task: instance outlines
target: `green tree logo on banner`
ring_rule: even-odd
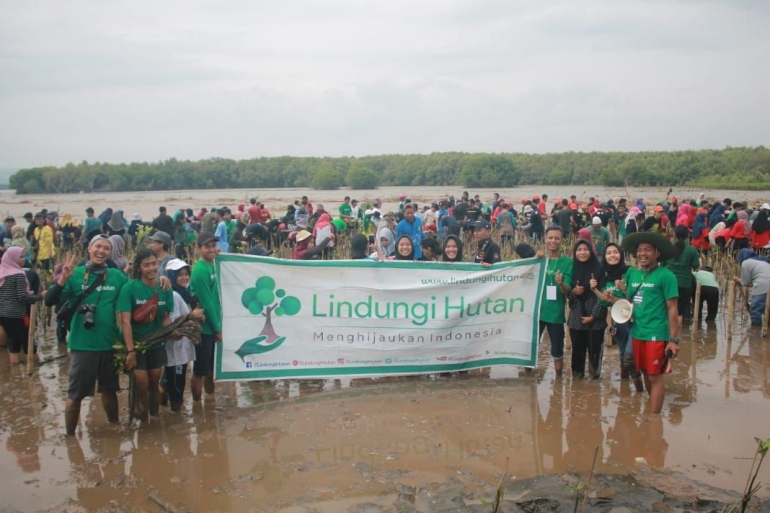
[[[244,290],[241,297],[242,304],[251,314],[265,317],[265,323],[259,335],[252,339],[246,341],[235,353],[243,359],[248,355],[264,353],[276,349],[285,341],[286,337],[280,336],[276,333],[272,324],[272,316],[293,316],[300,312],[301,306],[301,301],[297,297],[287,295],[284,289],[276,289],[276,284],[274,279],[268,276],[262,276],[256,282],[255,287]]]

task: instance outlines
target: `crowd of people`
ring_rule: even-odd
[[[90,206],[82,223],[71,214],[45,211],[24,216],[28,226],[21,226],[9,215],[1,232],[2,258],[0,265],[0,324],[11,363],[19,362],[27,351],[30,305],[42,301],[56,313],[58,340],[68,345],[70,364],[65,420],[68,435],[76,433],[82,400],[98,391],[109,422],[118,422],[118,377],[113,359],[115,340],[121,341],[127,354],[125,368],[135,376],[138,399],[136,414],[141,420],[158,414],[161,404],[180,411],[190,363],[192,400],[214,392],[213,372],[215,344],[222,340],[222,312],[214,263],[217,253],[236,252],[268,257],[279,249],[294,259],[340,258],[434,262],[472,262],[486,267],[510,258],[548,257],[540,313],[540,335],[547,331],[556,375],[562,377],[566,332],[572,343],[570,370],[574,378],[600,379],[607,331],[619,348],[621,379],[631,379],[638,390],[649,392],[651,412],[661,412],[667,359],[677,356],[681,323],[690,320],[697,282],[708,322],[716,318],[719,301],[719,284],[706,259],[712,250],[735,254],[743,272],[733,279],[750,290],[752,324],[762,324],[770,279],[770,263],[765,256],[770,246],[770,204],[756,205],[728,200],[712,204],[704,197],[682,201],[669,195],[649,206],[643,200],[559,198],[551,202],[546,194],[511,202],[496,194],[488,202],[465,193],[420,206],[402,193],[397,209],[385,212],[379,199],[364,205],[346,195],[334,212],[303,197],[288,206],[283,216],[275,216],[255,198],[235,206],[177,210],[171,216],[163,206],[153,220],[145,223],[137,213],[128,222],[122,210],[105,209],[98,217]],[[137,352],[137,341],[188,314],[202,322],[201,344],[196,345],[176,332],[158,349]],[[633,318],[615,323],[607,312],[621,299],[633,305]],[[631,256],[636,267],[626,264]]]

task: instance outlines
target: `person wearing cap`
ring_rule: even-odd
[[[475,263],[479,263],[485,266],[489,266],[501,261],[501,252],[499,247],[491,237],[491,224],[485,220],[478,220],[474,225],[474,238],[478,245],[478,249],[473,260]]]
[[[53,259],[55,255],[54,240],[54,236],[53,229],[47,224],[44,212],[41,212],[35,215],[35,227],[33,235],[32,245],[34,253],[33,261],[37,262],[38,268],[48,271],[53,270]]]
[[[404,208],[404,219],[397,224],[396,232],[395,236],[396,240],[400,239],[403,235],[407,235],[411,238],[415,253],[415,259],[419,260],[422,256],[422,252],[420,244],[424,236],[420,219],[415,217],[414,205],[408,203]]]
[[[111,242],[106,235],[98,234],[88,244],[88,259],[85,265],[75,266],[75,255],[67,255],[58,278],[47,291],[44,305],[51,307],[62,301],[71,304],[80,300],[80,307],[73,313],[69,326],[68,344],[70,360],[65,418],[66,433],[70,436],[74,435],[78,424],[82,400],[94,394],[95,390],[101,394],[101,402],[110,423],[118,423],[118,405],[117,392],[119,388],[118,375],[113,363],[115,340],[121,340],[115,313],[120,292],[128,280],[121,270],[108,268],[107,262],[112,252]],[[100,280],[99,290],[89,290],[96,280]],[[81,298],[86,291],[86,296]]]
[[[653,212],[654,212],[653,216],[647,217],[643,222],[639,231],[642,232],[651,232],[666,235],[669,224],[669,218],[666,216],[664,207],[661,205],[656,205]]]
[[[645,387],[649,394],[649,406],[653,414],[661,413],[665,392],[663,365],[669,351],[672,358],[676,357],[679,351],[678,281],[674,273],[659,264],[673,257],[675,253],[674,248],[670,241],[662,234],[651,232],[639,232],[627,236],[623,242],[623,250],[636,255],[637,268],[629,269],[623,280],[616,283],[617,287],[633,305],[633,318],[634,322],[631,333],[636,369],[643,373]]]
[[[186,383],[187,368],[189,363],[195,361],[195,346],[188,337],[182,337],[178,339],[170,341],[165,344],[166,360],[166,367],[163,374],[162,384],[163,390],[161,397],[161,404],[164,404],[164,395],[166,396],[173,412],[180,412]],[[197,300],[190,291],[191,267],[184,260],[174,258],[166,264],[165,272],[172,283],[174,306],[169,318],[172,322],[191,313],[200,320],[206,320],[203,310],[197,307]]]
[[[606,246],[610,241],[611,239],[609,230],[603,226],[601,217],[595,216],[592,219],[592,225],[590,233],[593,244],[597,254],[601,257],[604,253]]]
[[[534,244],[541,240],[543,240],[545,227],[542,218],[534,207],[528,204],[524,208],[524,213],[526,221],[522,229],[531,236],[532,242]]]
[[[195,401],[200,401],[204,387],[207,394],[214,394],[215,386],[213,377],[215,349],[215,344],[222,341],[222,310],[218,288],[218,279],[214,262],[219,249],[217,236],[210,232],[201,232],[196,240],[202,257],[195,264],[192,270],[190,286],[192,292],[197,298],[205,316],[201,338],[201,343],[195,347],[196,358],[193,368],[193,377],[191,383],[192,396]]]
[[[166,265],[173,257],[170,253],[172,242],[170,235],[168,233],[161,231],[157,231],[146,238],[149,242],[149,247],[154,251],[157,256],[159,263],[158,273],[159,277],[165,276]]]

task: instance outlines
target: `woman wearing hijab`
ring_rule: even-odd
[[[187,368],[189,363],[195,361],[195,349],[191,340],[187,337],[183,337],[177,340],[170,340],[165,344],[166,360],[162,386],[170,404],[170,409],[174,412],[180,412],[186,383]],[[174,302],[174,307],[169,317],[172,322],[191,313],[199,319],[204,319],[204,311],[197,306],[197,301],[192,294],[189,287],[190,283],[191,271],[190,265],[180,259],[172,259],[166,265],[166,275],[172,283]],[[161,405],[165,402],[161,395]]]
[[[177,210],[172,217],[174,230],[172,234],[175,248],[176,259],[186,260],[188,251],[189,241],[187,233],[187,220],[185,210]]]
[[[770,263],[767,258],[758,256],[753,250],[746,248],[739,251],[737,260],[741,267],[741,276],[732,278],[736,283],[745,287],[751,287],[750,294],[750,303],[749,307],[752,326],[761,326],[770,283]]]
[[[762,205],[762,206],[756,218],[751,225],[751,247],[756,251],[763,250],[770,242],[770,221],[768,217],[770,213],[770,204],[766,203]]]
[[[570,313],[567,323],[570,329],[572,344],[572,369],[573,377],[581,378],[585,376],[586,351],[588,353],[590,377],[597,380],[601,375],[604,332],[607,326],[606,319],[607,309],[599,300],[594,291],[602,289],[605,285],[605,276],[604,271],[594,251],[590,239],[580,239],[575,244],[573,254],[573,272],[572,279],[574,286],[570,294]]]
[[[442,261],[447,262],[463,262],[463,244],[460,238],[455,235],[448,235],[444,241],[442,253]]]
[[[750,240],[749,239],[751,231],[751,226],[749,222],[748,215],[745,210],[741,210],[736,213],[737,222],[731,227],[730,236],[733,242],[733,251],[737,251],[749,247]]]
[[[395,260],[414,261],[415,259],[415,252],[413,243],[410,235],[403,235],[397,240],[396,245]]]
[[[129,260],[124,256],[125,248],[125,239],[119,235],[113,235],[109,237],[109,239],[112,245],[112,254],[110,258],[117,268],[128,274],[129,268]]]
[[[605,283],[604,287],[594,289],[595,293],[605,307],[609,308],[616,299],[625,297],[617,287],[616,283],[623,280],[628,268],[623,257],[623,252],[620,246],[615,243],[609,243],[605,249],[602,263]],[[643,391],[643,386],[639,374],[636,370],[630,335],[632,323],[629,321],[621,324],[614,323],[612,327],[619,351],[621,371],[621,379],[633,378],[634,383],[639,391]]]
[[[692,227],[693,223],[692,208],[688,203],[684,203],[679,206],[678,213],[675,222],[675,226],[684,226],[688,228],[688,229]]]
[[[118,235],[122,236],[126,233],[127,223],[123,215],[123,210],[118,210],[113,213],[109,222],[108,223],[108,228],[107,232],[110,236],[114,235]]]
[[[5,251],[0,262],[0,323],[6,334],[9,357],[11,363],[19,363],[19,354],[23,351],[26,355],[29,330],[24,318],[28,316],[27,305],[41,301],[42,296],[31,290],[28,280],[22,265],[24,264],[26,251],[20,247],[12,246]]]
[[[644,202],[643,198],[639,197],[636,198],[635,206],[637,209],[642,215],[643,216],[642,220],[644,220],[645,215],[646,211],[646,206]]]
[[[720,203],[715,205],[709,216],[709,227],[712,228],[719,223],[725,221],[724,214],[726,208],[724,204]]]
[[[111,221],[113,214],[113,209],[109,207],[99,214],[98,218],[102,223],[104,233],[109,230],[109,222]]]
[[[710,248],[709,231],[707,221],[707,213],[698,213],[692,227],[691,237],[693,246],[707,256]]]
[[[323,251],[325,257],[329,256],[334,245],[333,242],[335,235],[334,228],[331,222],[329,214],[323,211],[319,216],[313,228],[312,233],[315,239],[316,247],[320,246],[323,240],[328,238],[330,241]]]
[[[380,251],[385,258],[390,258],[394,256],[396,250],[395,239],[392,230],[386,226],[382,226],[378,231],[377,235],[377,239],[375,242]]]

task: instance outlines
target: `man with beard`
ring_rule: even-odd
[[[101,400],[109,422],[118,423],[118,405],[117,392],[119,388],[118,375],[113,363],[114,350],[112,346],[120,337],[116,316],[116,306],[120,291],[127,279],[121,270],[106,267],[106,263],[112,252],[112,245],[107,235],[99,234],[91,240],[88,247],[89,258],[85,265],[74,268],[75,256],[67,255],[59,278],[48,290],[45,299],[46,306],[53,306],[61,299],[68,302],[70,307],[77,306],[70,323],[68,341],[70,360],[68,391],[65,412],[66,435],[73,436],[78,425],[82,399],[94,394],[97,382]]]

